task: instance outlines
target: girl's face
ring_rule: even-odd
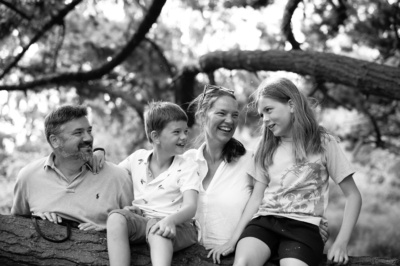
[[[215,141],[219,142],[223,144],[227,143],[233,136],[235,131],[238,124],[239,116],[238,102],[231,97],[227,96],[222,96],[215,101],[213,105],[206,114],[205,122],[206,140],[209,141]]]
[[[257,109],[265,127],[266,127],[277,137],[288,138],[292,138],[292,120],[293,106],[290,100],[286,103],[282,103],[273,99],[265,97],[261,97],[258,102]]]

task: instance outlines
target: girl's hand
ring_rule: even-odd
[[[168,217],[166,217],[158,222],[151,228],[150,233],[155,234],[157,234],[165,238],[172,239],[176,236],[176,227],[174,223],[169,221]]]
[[[91,166],[94,174],[97,174],[102,168],[104,164],[105,160],[105,151],[100,149],[93,152],[93,156],[89,163]]]
[[[141,209],[139,207],[135,206],[125,206],[123,209],[130,211],[134,213],[142,216],[142,214],[143,214]]]
[[[347,250],[347,245],[342,243],[338,243],[335,241],[332,246],[328,251],[328,255],[327,258],[328,260],[338,264],[338,265],[347,264],[349,259],[348,257]]]
[[[212,256],[214,264],[215,263],[216,263],[220,264],[220,260],[221,256],[226,256],[234,252],[235,248],[235,244],[228,241],[228,242],[222,245],[212,248],[209,252],[207,258],[209,258]]]

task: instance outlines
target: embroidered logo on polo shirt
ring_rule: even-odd
[[[162,184],[158,186],[158,189],[165,189]]]
[[[178,169],[177,172],[181,172],[181,169]]]
[[[99,199],[99,193],[96,194],[96,199]]]
[[[138,159],[139,164],[143,163],[143,159]]]
[[[143,179],[140,180],[140,181],[142,185],[147,182]]]

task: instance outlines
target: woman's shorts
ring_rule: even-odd
[[[162,219],[150,218],[144,217],[128,210],[122,209],[118,209],[110,212],[109,215],[117,213],[125,217],[127,221],[129,240],[132,243],[147,243],[149,233],[151,228]],[[185,248],[197,243],[197,231],[196,226],[194,221],[188,221],[183,223],[176,226],[176,235],[172,240],[174,252]]]
[[[283,217],[269,216],[261,216],[252,220],[247,226],[241,236],[240,239],[247,237],[253,237],[258,239],[265,243],[270,248],[272,260],[278,260],[286,258],[295,258],[300,260],[311,266],[312,265],[318,265],[322,257],[324,246],[322,238],[320,235],[318,226],[311,224]]]

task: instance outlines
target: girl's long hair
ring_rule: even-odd
[[[295,84],[288,79],[284,78],[280,78],[273,81],[265,80],[260,84],[254,95],[255,99],[252,105],[257,106],[261,98],[269,98],[282,103],[287,103],[291,100],[294,110],[292,114],[292,123],[291,128],[293,143],[293,154],[296,163],[304,162],[309,154],[315,154],[323,152],[323,140],[327,133],[325,129],[318,124],[315,114],[307,99],[298,89]],[[278,147],[281,142],[281,138],[275,136],[266,126],[262,126],[262,136],[259,142],[255,155],[255,163],[260,166],[262,171],[267,177],[269,182],[268,170],[269,166],[273,164],[273,156]]]
[[[206,94],[202,93],[192,101],[189,105],[188,109],[191,111],[195,110],[195,115],[196,119],[199,119],[201,123],[201,126],[204,130],[204,122],[207,117],[207,112],[220,97],[226,96],[231,97],[236,100],[236,97],[232,94],[223,90],[216,89],[208,92]],[[246,153],[246,149],[242,143],[236,139],[232,137],[225,145],[222,151],[222,155],[225,161],[228,163],[238,158]]]

